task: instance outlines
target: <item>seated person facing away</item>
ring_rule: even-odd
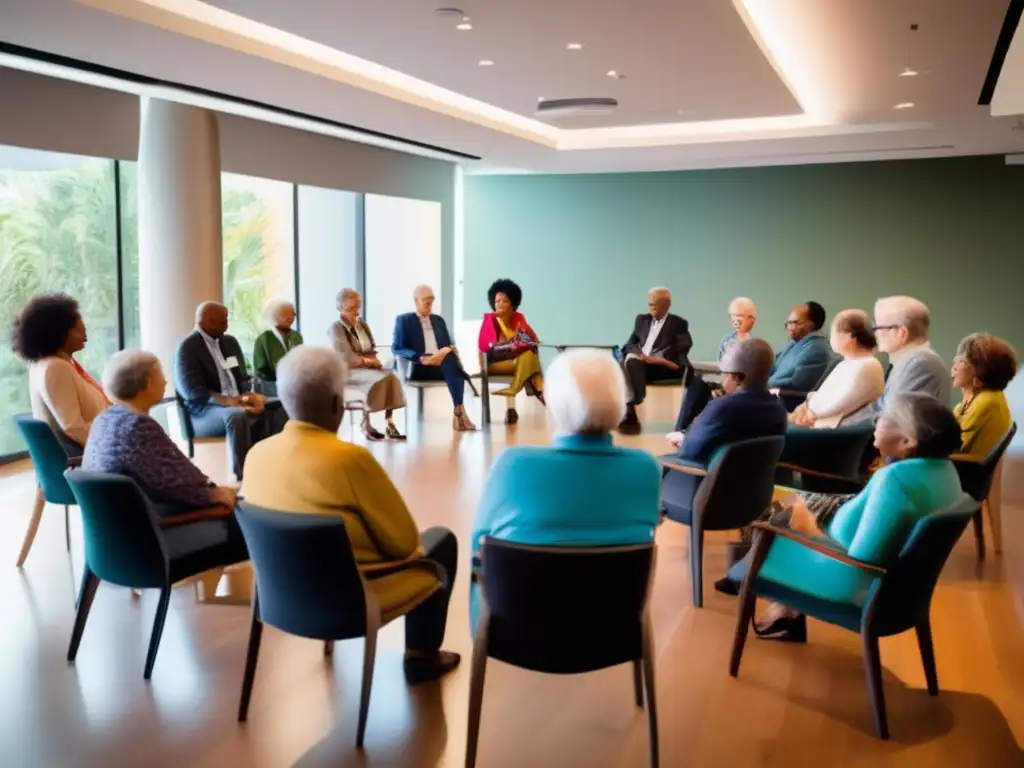
[[[686,320],[669,312],[671,305],[671,293],[667,288],[659,287],[650,289],[648,296],[648,312],[637,316],[630,336],[617,355],[621,360],[627,383],[628,399],[626,416],[618,427],[623,434],[640,434],[641,426],[635,407],[645,400],[647,383],[666,380],[681,380],[690,369],[688,354],[693,345]]]
[[[889,397],[875,428],[875,446],[889,463],[875,473],[863,491],[840,506],[825,524],[808,509],[816,504],[812,494],[794,494],[775,507],[772,520],[812,536],[826,536],[853,558],[887,568],[900,553],[917,522],[958,502],[964,496],[956,470],[948,457],[960,446],[960,429],[949,407],[928,394],[906,393]],[[863,601],[874,577],[862,570],[819,555],[797,543],[778,537],[772,544],[758,576],[783,586],[790,586],[824,600],[839,602]],[[775,603],[755,625],[755,632],[762,638],[803,642],[807,638],[805,617]],[[734,579],[743,579],[750,554],[729,572]]]
[[[707,466],[719,450],[731,443],[754,438],[785,435],[788,416],[779,399],[767,390],[767,381],[774,357],[770,344],[760,339],[751,338],[734,344],[721,361],[722,383],[726,395],[713,400],[685,434],[679,436],[678,450],[674,457],[686,462]],[[693,496],[703,478],[665,469],[662,485],[662,505],[671,519],[689,524]]]
[[[203,437],[227,436],[235,476],[241,480],[246,455],[252,444],[280,431],[286,417],[276,403],[269,403],[263,395],[248,393],[251,382],[246,370],[244,357],[238,341],[226,333],[228,326],[228,309],[218,302],[204,302],[196,310],[196,329],[180,343],[175,353],[174,370],[176,391],[185,400],[196,436]]]
[[[873,353],[876,343],[869,316],[861,310],[851,309],[840,312],[832,323],[830,344],[833,352],[842,358],[816,390],[808,394],[806,401],[789,415],[790,424],[806,427],[829,428],[875,416],[875,403],[884,391],[885,381],[884,371]]]
[[[348,370],[348,387],[361,393],[364,403],[362,430],[368,440],[376,441],[384,439],[405,440],[393,419],[394,410],[402,408],[406,405],[401,383],[392,371],[385,371],[377,351],[373,335],[368,326],[360,317],[362,305],[360,292],[346,287],[338,295],[336,301],[340,319],[333,323],[328,333],[334,349],[343,356]],[[386,423],[385,435],[373,427],[370,421],[370,414],[384,410]]]
[[[626,384],[615,359],[597,350],[575,349],[560,354],[547,369],[547,413],[554,436],[553,446],[512,446],[501,453],[489,474],[472,529],[473,557],[478,558],[482,536],[526,544],[590,547],[651,542],[659,520],[658,495],[660,473],[657,462],[645,451],[614,446],[611,434],[626,411]],[[471,592],[471,621],[476,627],[477,586]]]
[[[806,392],[815,388],[825,373],[831,360],[828,340],[817,334],[826,322],[826,313],[823,307],[815,301],[794,306],[785,324],[790,342],[778,352],[768,385],[770,390],[791,390]]]
[[[453,418],[453,430],[458,431],[471,431],[476,429],[466,413],[463,405],[465,386],[468,378],[449,333],[443,317],[431,313],[435,298],[433,290],[429,286],[420,285],[414,291],[415,312],[400,315],[396,320],[391,351],[395,357],[409,361],[410,369],[408,375],[408,381],[442,381],[446,383],[454,405]]]
[[[1010,430],[1012,419],[1004,391],[1018,371],[1018,359],[1012,346],[1002,339],[983,332],[966,336],[959,344],[952,369],[952,383],[963,392],[963,398],[953,411],[960,425],[962,436],[960,452],[982,459],[994,450]]]
[[[493,282],[488,291],[488,302],[494,312],[484,314],[478,338],[478,348],[485,358],[482,363],[491,375],[511,376],[513,380],[510,386],[493,394],[506,397],[506,424],[515,424],[518,420],[518,414],[515,408],[515,396],[525,387],[527,394],[537,398],[541,403],[545,402],[543,377],[538,350],[539,338],[518,309],[522,302],[522,288],[510,279],[503,278]],[[490,393],[484,392],[483,396],[488,397]]]
[[[278,388],[281,401],[291,419],[280,434],[255,445],[246,462],[245,499],[255,505],[284,512],[336,516],[343,521],[357,563],[385,614],[434,591],[437,582],[433,571],[413,567],[374,579],[374,570],[427,557],[444,567],[447,577],[444,588],[435,592],[405,616],[406,649],[404,667],[410,683],[435,679],[455,668],[461,659],[457,654],[439,650],[445,633],[449,600],[456,576],[458,555],[455,534],[444,528],[432,528],[420,534],[406,504],[383,468],[365,448],[341,441],[336,434],[344,417],[344,394],[349,375],[343,358],[331,349],[301,346],[288,353],[278,365]]]
[[[281,299],[272,299],[264,307],[263,316],[268,328],[258,336],[254,344],[253,361],[254,375],[258,379],[265,394],[276,395],[276,365],[289,350],[303,343],[302,335],[291,328],[296,318],[295,304]]]
[[[235,490],[216,486],[183,454],[157,422],[149,416],[150,409],[162,401],[167,383],[158,358],[152,353],[140,350],[122,350],[111,358],[104,372],[104,386],[114,403],[95,419],[85,450],[82,468],[91,471],[125,475],[133,479],[154,505],[160,517],[170,517],[219,506],[221,514],[234,520],[232,513],[236,499]]]
[[[33,417],[48,423],[58,437],[69,456],[81,456],[94,419],[109,403],[100,386],[72,356],[83,349],[87,341],[86,329],[76,300],[63,294],[44,294],[32,298],[13,322],[11,344],[14,352],[28,364],[28,381]]]
[[[686,385],[675,427],[675,433],[683,433],[703,410],[711,399],[725,394],[720,383],[708,383],[700,375],[694,375],[690,382]],[[731,301],[728,310],[733,331],[724,337],[719,345],[716,360],[720,365],[726,353],[736,342],[751,338],[751,333],[756,321],[756,307],[753,301],[746,297],[737,297]]]
[[[878,299],[875,306],[875,332],[879,350],[888,354],[891,365],[884,392],[877,405],[879,411],[888,397],[905,392],[919,392],[932,395],[948,406],[951,402],[951,383],[948,369],[939,355],[932,350],[929,342],[930,330],[930,310],[922,302],[907,296],[895,296]]]

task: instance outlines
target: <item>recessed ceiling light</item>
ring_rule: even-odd
[[[610,70],[606,73],[608,77],[617,79],[620,77],[619,73],[615,70]]]
[[[913,77],[919,75],[918,71],[913,69],[909,67],[905,67],[898,76],[903,77]]]
[[[484,67],[489,67],[494,65],[494,62],[492,60],[488,60],[484,59],[479,61],[479,66]]]
[[[461,31],[468,31],[473,29],[473,27],[468,16],[463,16],[461,22],[455,27]]]
[[[566,45],[567,50],[573,51],[577,51],[582,49],[582,43],[571,42]]]
[[[899,110],[912,108],[916,105],[912,102],[902,102],[894,105],[894,109],[898,109]]]

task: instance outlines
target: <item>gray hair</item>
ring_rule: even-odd
[[[907,329],[909,341],[928,341],[930,334],[930,312],[927,306],[919,300],[906,296],[892,296],[878,299],[875,306],[875,316],[877,320],[881,315],[891,320],[893,324]]]
[[[227,306],[220,302],[211,300],[203,302],[196,307],[195,318],[196,325],[200,323],[201,319],[206,312],[211,309],[220,309],[227,310]]]
[[[558,355],[545,372],[545,396],[548,413],[556,435],[591,434],[606,434],[616,428],[626,414],[626,383],[620,367],[610,354],[592,349],[573,349]]]
[[[917,440],[918,445],[915,455],[921,458],[947,458],[961,447],[961,433],[960,426],[950,407],[930,394],[919,392],[903,392],[886,397],[881,417],[892,423],[899,431]]]
[[[281,316],[286,310],[290,310],[292,313],[296,313],[295,304],[285,299],[275,298],[270,300],[264,305],[262,313],[263,319],[267,326],[275,329]]]
[[[115,353],[109,360],[103,374],[103,386],[108,395],[115,400],[130,401],[145,389],[152,373],[160,365],[159,358],[154,354],[145,350],[127,349]]]
[[[670,289],[662,286],[652,287],[648,292],[648,297],[652,296],[656,298],[662,297],[667,298],[670,302],[672,297]]]
[[[344,358],[333,349],[311,346],[299,346],[288,352],[278,364],[276,371],[278,395],[290,419],[321,425],[330,420],[334,398],[344,398],[345,385],[348,377],[348,370]]]
[[[765,340],[754,338],[749,338],[738,342],[729,347],[722,360],[720,366],[722,373],[742,374],[743,378],[742,386],[746,389],[765,389],[767,385],[774,363],[774,354],[770,345]]]
[[[414,300],[418,298],[423,293],[429,293],[433,295],[434,293],[433,289],[428,285],[422,284],[415,287],[413,292],[413,296]]]
[[[730,302],[728,310],[731,315],[736,310],[736,314],[740,314],[740,310],[745,310],[744,314],[748,314],[755,319],[757,315],[756,306],[752,299],[745,297],[736,297]]]
[[[352,296],[358,296],[361,294],[355,289],[346,287],[339,292],[336,298],[336,307],[339,312],[343,311],[346,304]]]

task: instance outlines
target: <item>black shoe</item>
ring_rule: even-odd
[[[518,421],[518,414],[515,408],[511,408],[506,410],[505,425],[515,425]]]
[[[736,596],[740,593],[741,584],[727,576],[714,582],[714,589],[720,593],[732,596]]]
[[[626,435],[640,435],[642,428],[634,405],[630,404],[627,407],[627,414],[618,427],[619,432]]]
[[[438,651],[434,656],[407,656],[403,663],[405,676],[408,683],[415,684],[436,680],[453,670],[460,664],[461,657],[458,653],[446,651]]]
[[[785,642],[806,643],[807,637],[806,616],[802,614],[796,617],[787,617],[779,618],[763,630],[754,625],[755,634],[761,639],[774,640]]]
[[[386,438],[394,440],[406,440],[407,438],[399,432],[396,426],[389,421],[386,426]]]
[[[383,440],[385,436],[368,423],[363,425],[363,432],[366,438],[371,441],[378,441]]]

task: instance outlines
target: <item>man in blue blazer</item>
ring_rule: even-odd
[[[468,417],[463,406],[465,385],[468,377],[461,363],[443,317],[431,314],[435,296],[430,286],[420,285],[414,291],[416,311],[401,315],[396,320],[391,353],[410,367],[404,373],[404,378],[411,381],[444,381],[448,388],[454,405],[453,426],[458,432],[476,429]]]
[[[781,389],[811,392],[819,383],[826,371],[832,358],[829,340],[817,334],[825,324],[826,316],[824,308],[818,302],[808,302],[796,306],[792,309],[786,322],[786,327],[790,342],[778,352],[768,385],[769,389]]]

